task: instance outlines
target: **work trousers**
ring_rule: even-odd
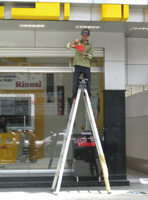
[[[90,69],[89,67],[85,67],[77,65],[76,64],[75,69],[73,76],[73,98],[75,98],[77,94],[78,86],[78,81],[81,74],[83,74],[83,78],[84,78],[88,79],[87,88],[88,94],[90,98],[91,94],[90,90],[91,80],[91,76]]]

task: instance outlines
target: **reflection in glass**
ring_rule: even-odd
[[[55,57],[1,57],[0,60],[0,66],[48,66],[55,67],[53,66],[58,67],[68,67],[69,65],[69,58],[67,57],[57,57],[59,58]]]
[[[6,117],[8,133],[0,133],[0,168],[9,169],[56,169],[62,146],[71,106],[72,102],[72,85],[73,73],[54,73],[49,75],[45,73],[31,74],[26,74],[16,75],[13,72],[13,80],[14,86],[17,80],[26,82],[32,83],[41,81],[41,87],[35,87],[32,85],[16,88],[11,88],[11,83],[9,84],[10,88],[7,87],[0,91],[0,114],[4,114]],[[73,134],[79,135],[85,131],[91,131],[90,126],[84,105],[84,103],[81,98],[76,119]],[[92,73],[91,89],[92,93],[91,99],[95,117],[98,118],[99,114],[98,106],[99,92],[99,88],[98,73]],[[74,165],[73,158],[74,160],[74,142],[72,139],[69,149],[65,169],[73,169]],[[0,78],[3,79],[4,76]]]
[[[5,118],[7,126],[7,130],[12,130],[23,129],[24,127],[24,116],[26,120],[25,122],[25,125],[27,129],[31,129],[33,128],[33,124],[34,122],[32,120],[34,116],[34,94],[0,94],[0,112],[1,116],[5,116]]]

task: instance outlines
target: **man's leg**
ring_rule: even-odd
[[[76,98],[78,87],[78,80],[81,73],[79,67],[80,66],[75,66],[75,70],[73,76],[73,96],[72,96],[74,100]]]
[[[88,79],[87,88],[88,93],[89,97],[91,96],[91,92],[90,88],[91,84],[91,75],[90,68],[86,67],[84,67],[83,73],[83,77],[87,79]]]

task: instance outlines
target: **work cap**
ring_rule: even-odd
[[[81,33],[81,35],[88,35],[89,37],[90,33],[90,30],[88,29],[83,29]]]

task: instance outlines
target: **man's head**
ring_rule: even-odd
[[[88,29],[83,29],[81,33],[81,35],[84,35],[89,36],[90,34],[90,30]]]
[[[90,34],[90,30],[88,29],[83,29],[81,33],[82,37],[82,39],[85,43],[86,42]]]

